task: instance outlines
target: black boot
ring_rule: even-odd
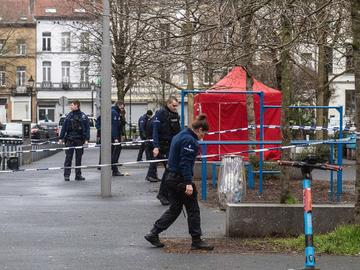
[[[161,241],[160,243],[159,235],[152,232],[151,232],[147,234],[143,237],[154,246],[160,248],[164,247],[165,246]]]
[[[192,242],[191,246],[191,250],[213,250],[214,248],[215,247],[208,244],[208,243],[201,239],[193,239]]]

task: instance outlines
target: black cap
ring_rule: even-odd
[[[154,115],[152,114],[154,113],[150,110],[147,110],[146,114],[150,116]]]

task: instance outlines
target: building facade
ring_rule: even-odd
[[[21,121],[36,121],[36,95],[33,87],[30,82],[36,79],[35,34],[36,30],[34,21],[32,15],[33,5],[33,1],[25,0],[3,0],[0,12],[0,122]]]
[[[69,110],[67,106],[70,101],[77,98],[81,104],[81,110],[88,114],[96,114],[96,93],[95,89],[91,87],[91,83],[96,77],[93,71],[95,68],[90,61],[89,50],[91,39],[90,34],[88,30],[83,30],[84,26],[92,23],[90,18],[84,9],[76,5],[76,1],[37,0],[35,6],[34,16],[36,20],[36,42],[37,78],[36,83],[38,106],[37,110],[38,120],[43,120],[47,119],[57,122],[62,114],[66,114]]]

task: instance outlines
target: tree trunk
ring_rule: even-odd
[[[325,106],[325,85],[327,80],[326,65],[325,52],[325,48],[324,44],[326,37],[325,38],[325,33],[321,33],[321,35],[320,42],[318,46],[319,50],[318,57],[318,75],[317,79],[316,100],[316,105],[319,106]],[[323,126],[324,122],[324,109],[316,109],[316,125],[319,126]],[[324,138],[323,134],[321,131],[316,133],[316,138],[319,140],[323,140]]]
[[[281,120],[282,132],[282,145],[285,146],[290,144],[291,133],[290,129],[288,125],[289,121],[289,110],[291,94],[291,72],[290,55],[290,51],[289,47],[285,47],[281,53],[281,80],[282,102]],[[281,185],[281,189],[280,202],[284,204],[289,197],[290,195],[289,179],[290,179],[288,167],[282,167],[282,172],[280,176]],[[281,19],[282,27],[282,44],[289,44],[291,37],[291,24],[288,14],[283,14]],[[290,160],[290,149],[286,149],[281,152],[281,156],[282,160]]]
[[[190,16],[190,8],[189,1],[186,1],[186,16],[185,37],[185,61],[187,80],[187,89],[189,90],[193,90],[194,88],[193,68],[192,61],[192,47],[193,29]],[[187,97],[188,122],[189,124],[193,122],[194,116],[194,101],[193,94],[188,94]]]
[[[255,126],[256,124],[255,120],[254,107],[254,95],[250,94],[249,94],[247,95],[246,96],[246,105],[248,124],[249,125]],[[246,90],[249,91],[253,91],[253,79],[251,75],[246,68]],[[256,129],[249,129],[248,132],[248,140],[251,141],[256,141]],[[249,153],[249,158],[250,160],[255,158],[257,154],[253,153]],[[252,150],[256,149],[256,145],[249,145],[249,150]]]
[[[356,108],[356,121],[357,131],[359,131],[360,125],[360,2],[357,0],[352,0],[351,3],[352,28],[353,38],[353,57],[354,61],[355,81]],[[356,141],[356,170],[355,191],[356,195],[355,206],[355,212],[354,216],[356,224],[360,224],[360,139],[358,134]]]
[[[326,24],[322,25],[326,15],[326,11],[324,8],[317,16],[317,23],[319,28],[317,32],[318,42],[317,40],[319,53],[318,54],[318,74],[317,78],[316,101],[316,106],[328,106],[330,98],[330,93],[328,83],[327,59],[326,54],[325,48],[327,43],[327,32],[328,28]],[[327,126],[328,109],[316,109],[316,126]],[[326,138],[327,132],[323,131],[316,132],[316,137],[318,140],[322,140]],[[316,3],[317,9],[319,9],[323,6],[325,1],[323,0]]]

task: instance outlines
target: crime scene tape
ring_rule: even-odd
[[[283,146],[279,147],[266,148],[253,150],[248,150],[236,152],[223,153],[219,154],[199,155],[196,157],[200,159],[220,156],[227,155],[237,155],[247,153],[253,153],[269,151],[274,150],[282,150],[292,148],[301,147],[305,147],[315,145],[325,144],[332,143],[341,143],[346,142],[350,140],[350,137],[345,139],[337,140],[329,140],[316,142],[312,142],[294,145]],[[145,163],[151,163],[166,162],[168,159],[161,159],[159,160],[135,161],[131,161],[127,162],[110,164],[83,165],[82,166],[62,167],[58,167],[36,168],[25,169],[13,170],[8,170],[0,171],[0,173],[26,172],[31,171],[43,171],[58,170],[62,170],[66,168],[73,169],[79,168],[84,169],[102,167],[115,165],[116,166],[125,165],[129,165]]]
[[[102,164],[90,165],[74,166],[64,167],[66,166],[60,167],[55,167],[35,168],[22,169],[14,170],[5,170],[1,171],[0,169],[0,174],[5,173],[25,172],[44,171],[62,170],[65,169],[88,169],[101,167],[118,166],[122,166],[138,164],[147,163],[152,163],[165,162],[168,160],[166,159],[160,159],[156,160],[138,161],[131,161],[119,163],[109,164]]]
[[[65,151],[71,149],[87,149],[92,148],[101,147],[101,144],[92,143],[88,143],[88,144],[80,146],[62,147],[53,148],[37,149],[24,150],[10,151],[5,151],[4,153],[8,154],[27,153],[47,152],[58,151]],[[124,142],[112,143],[112,145],[140,145],[141,143],[154,141],[151,139],[147,140],[143,140]],[[0,152],[1,153],[3,153],[3,151]]]
[[[309,146],[325,144],[334,143],[344,143],[348,142],[352,139],[350,138],[345,138],[340,140],[338,139],[329,140],[321,141],[314,142],[304,143],[293,145],[274,147],[266,148],[251,150],[246,150],[242,151],[225,153],[217,154],[201,155],[197,157],[199,158],[207,158],[220,156],[227,155],[238,155],[248,153],[254,153],[270,151],[275,150],[282,150],[300,147],[305,147]]]
[[[293,130],[298,130],[319,131],[326,131],[324,130],[331,131],[338,131],[341,129],[338,127],[331,127],[313,126],[293,125],[288,127]],[[248,125],[250,126],[246,127],[231,129],[218,131],[208,132],[205,134],[210,135],[221,134],[234,132],[241,131],[245,131],[255,129],[259,129],[261,125]],[[279,125],[278,125],[263,125],[263,128],[270,129],[279,129],[283,127]],[[341,130],[345,132],[352,131],[350,132],[355,132],[356,128],[354,127],[346,127]]]

